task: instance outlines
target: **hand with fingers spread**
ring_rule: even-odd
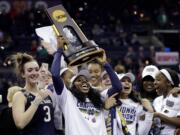
[[[100,57],[98,57],[96,58],[98,62],[102,64],[103,66],[106,62],[107,64],[107,61],[106,54],[104,49],[100,48],[101,51],[102,49],[103,55]]]
[[[170,95],[171,94],[175,97],[179,96],[177,95],[180,94],[180,87],[175,87],[167,94]]]
[[[114,94],[105,100],[104,108],[107,109],[109,109],[114,106],[117,105],[117,102],[115,97],[120,93],[116,93]]]

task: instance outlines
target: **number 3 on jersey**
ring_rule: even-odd
[[[45,106],[44,105],[43,110],[45,110],[46,114],[44,118],[45,123],[46,122],[49,122],[51,119],[50,109],[49,106]]]

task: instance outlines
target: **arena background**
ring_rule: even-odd
[[[180,0],[115,0],[117,1],[109,0],[48,0],[44,1],[40,0],[35,1],[31,0],[1,0],[0,3],[0,92],[4,94],[6,93],[8,87],[17,83],[18,81],[12,69],[12,61],[8,59],[8,56],[17,52],[27,52],[34,55],[40,63],[45,62],[51,63],[52,58],[47,53],[40,45],[39,39],[35,33],[35,28],[51,25],[51,24],[44,11],[44,8],[50,7],[59,4],[63,4],[71,16],[77,23],[88,38],[89,39],[93,39],[98,45],[106,50],[110,62],[114,67],[119,64],[125,66],[126,71],[130,71],[134,73],[137,79],[139,78],[143,67],[149,64],[154,64],[160,67],[170,67],[179,72],[180,68],[180,62],[179,57],[180,47]],[[160,58],[156,58],[158,52],[166,52],[157,56]]]

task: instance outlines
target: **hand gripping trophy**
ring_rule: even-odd
[[[46,10],[49,17],[53,24],[53,28],[57,36],[61,34],[64,37],[67,42],[68,43],[64,44],[64,58],[68,65],[68,66],[72,66],[79,65],[86,62],[90,61],[95,58],[103,55],[103,52],[93,40],[88,40],[76,23],[70,16],[66,10],[62,5],[57,5]]]

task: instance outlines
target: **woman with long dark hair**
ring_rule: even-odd
[[[138,93],[134,90],[133,89],[133,83],[135,79],[134,75],[131,73],[127,73],[123,74],[118,74],[119,80],[121,81],[122,85],[122,89],[121,91],[115,90],[109,90],[107,93],[110,98],[109,102],[114,102],[115,98],[115,104],[113,107],[112,104],[105,108],[110,108],[111,121],[113,121],[112,130],[113,130],[113,135],[147,135],[151,127],[153,114],[152,115],[153,109],[148,101],[149,100],[142,100],[139,93]],[[114,99],[111,99],[111,95],[115,93],[119,93],[114,98]],[[113,120],[112,119],[113,114],[114,116]]]
[[[90,86],[88,79],[89,79],[88,75],[84,73],[81,71],[75,76],[71,79],[71,83],[70,90],[67,89],[62,80],[59,76],[60,68],[61,58],[63,51],[63,46],[64,42],[67,42],[62,38],[64,37],[59,37],[58,40],[58,48],[54,55],[54,58],[51,69],[54,86],[56,91],[59,96],[59,104],[61,108],[64,115],[65,121],[65,134],[68,135],[105,135],[107,134],[105,124],[103,108],[103,102],[99,93],[94,89]],[[103,65],[110,77],[112,83],[112,87],[115,89],[121,89],[121,84],[118,79],[118,78],[111,67],[106,61],[105,51],[103,57],[97,58],[98,61]]]
[[[155,110],[154,117],[156,117],[160,119],[161,123],[160,131],[159,135],[171,135],[175,134],[175,129],[180,127],[180,94],[177,94],[176,97],[174,96],[173,95],[171,92],[175,87],[179,87],[179,84],[180,82],[176,71],[169,69],[161,69],[159,73],[156,76],[154,84],[157,92],[159,96],[154,100],[153,105],[153,106]]]

